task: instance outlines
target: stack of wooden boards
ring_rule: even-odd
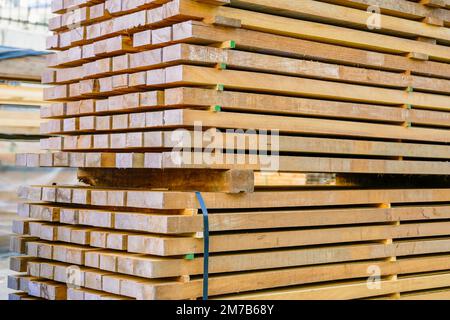
[[[17,188],[28,179],[32,180],[42,176],[43,171],[61,170],[52,168],[38,169],[15,168],[15,152],[39,152],[40,125],[41,121],[39,114],[39,105],[43,103],[43,87],[40,83],[41,74],[45,67],[45,56],[28,56],[30,51],[0,46],[0,273],[4,276],[13,273],[8,270],[9,260],[8,261],[12,221],[17,218]],[[4,281],[0,281],[0,300],[8,299]]]
[[[15,168],[15,153],[33,152],[40,153],[40,138],[46,137],[40,133],[40,126],[43,121],[40,117],[40,106],[45,103],[43,99],[43,91],[44,87],[41,83],[41,75],[44,71],[46,62],[44,53],[23,49],[7,47],[1,47],[0,64],[0,172],[0,213],[16,213],[17,201],[17,187],[25,181],[34,181],[40,183],[48,182],[52,180],[69,181],[68,170],[48,168]]]
[[[43,102],[43,87],[40,83],[40,74],[44,70],[45,62],[45,56],[28,56],[5,59],[1,55],[0,60],[0,182],[0,214],[8,213],[12,214],[16,213],[17,199],[16,190],[18,186],[16,182],[23,181],[25,169],[14,169],[15,163],[15,154],[26,152],[39,152],[40,124],[39,107]],[[0,243],[4,235],[1,229],[0,234]],[[1,218],[8,219],[3,214]]]
[[[450,174],[450,5],[444,1],[380,1],[346,0],[311,1],[265,0],[54,0],[48,48],[58,51],[49,57],[44,81],[53,86],[45,90],[45,98],[53,103],[41,108],[41,117],[47,119],[40,131],[53,137],[41,140],[41,147],[53,153],[16,155],[17,165],[32,167],[77,167],[81,185],[38,185],[20,188],[19,194],[25,200],[17,212],[27,220],[16,223],[12,248],[27,255],[13,258],[11,268],[24,274],[9,278],[10,287],[21,291],[13,299],[199,299],[203,292],[203,220],[195,191],[201,191],[210,215],[209,297],[223,299],[327,299],[386,298],[403,299],[450,298],[450,185],[445,177]],[[392,175],[382,185],[374,174]],[[424,175],[432,176],[425,185],[420,185]],[[364,179],[355,179],[354,174],[365,174]]]
[[[14,152],[35,152],[39,151],[39,141],[35,138],[40,135],[40,129],[41,120],[39,114],[39,106],[44,103],[43,98],[43,87],[40,83],[42,73],[45,67],[45,56],[25,56],[23,57],[11,58],[2,60],[0,57],[0,161],[0,165],[15,165]]]

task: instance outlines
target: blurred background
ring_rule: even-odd
[[[0,45],[7,46],[38,50],[45,50],[45,38],[48,34],[47,27],[47,22],[51,14],[50,10],[51,0],[0,0]]]
[[[9,242],[12,235],[11,228],[14,220],[20,219],[16,214],[18,198],[16,194],[17,188],[21,185],[36,185],[57,182],[62,184],[67,183],[74,183],[76,173],[71,169],[19,168],[14,166],[15,158],[15,153],[38,153],[40,149],[40,117],[39,107],[43,104],[43,87],[40,83],[41,75],[45,67],[45,56],[49,53],[45,51],[45,37],[50,34],[47,29],[47,22],[51,16],[50,8],[51,0],[0,0],[0,300],[7,299],[8,290],[6,289],[7,275],[13,273],[9,270],[9,258],[12,254],[9,250]]]

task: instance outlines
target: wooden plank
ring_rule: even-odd
[[[207,192],[203,193],[203,197],[208,208],[256,208],[309,206],[326,205],[347,205],[388,203],[437,202],[447,201],[449,189],[369,189],[367,190],[325,190],[279,191],[259,191],[254,193],[236,194],[231,194]],[[198,209],[199,205],[193,192],[156,191],[118,190],[116,191],[126,193],[126,206],[134,208],[163,209]],[[71,200],[72,204],[92,204],[91,193],[96,188],[77,187],[79,188],[65,187],[72,190],[73,195]],[[59,190],[60,186],[33,186],[21,191],[20,196],[31,201],[39,201],[43,199],[41,195],[43,188]]]
[[[349,46],[395,53],[399,53],[420,52],[428,55],[434,59],[444,61],[449,61],[450,57],[445,46],[432,45],[412,40],[395,38],[390,36],[372,33],[335,26],[325,25],[318,23],[271,15],[221,6],[217,7],[208,6],[187,0],[182,0],[172,7],[175,16],[176,14],[189,17],[196,17],[212,23],[217,15],[233,19],[240,20],[243,28],[277,34],[285,35],[331,43],[338,43]],[[282,6],[279,7],[273,4],[274,8],[280,9]]]
[[[67,300],[130,300],[130,299],[122,296],[116,295],[111,294],[95,290],[80,288],[79,289],[73,288],[68,288],[67,295],[68,293]]]
[[[450,298],[449,291],[447,290],[436,290],[438,291],[423,292],[419,293],[415,293],[408,295],[403,294],[400,299],[401,300],[447,300]]]
[[[45,66],[45,57],[41,56],[30,56],[21,58],[9,59],[0,61],[0,78],[16,80],[35,81],[40,82],[41,78],[41,74],[43,73]]]
[[[226,43],[232,40],[236,48],[244,50],[276,55],[310,59],[356,66],[361,66],[384,70],[395,70],[399,71],[410,70],[417,74],[432,75],[448,78],[448,64],[431,61],[419,61],[396,55],[339,46],[338,44],[331,44],[311,41],[287,36],[283,36],[250,30],[229,28],[204,24],[198,21],[188,21],[173,26],[173,37],[175,42],[188,42],[208,45],[220,43]]]
[[[28,293],[24,292],[14,292],[8,294],[8,300],[14,301],[21,300],[44,300],[41,298],[39,298],[28,295]]]
[[[339,121],[324,119],[261,115],[234,113],[229,112],[225,113],[196,110],[182,110],[169,110],[164,112],[164,124],[168,127],[172,126],[177,127],[194,127],[195,123],[201,123],[202,127],[209,128],[221,128],[225,129],[232,128],[259,130],[279,130],[280,132],[301,133],[312,133],[326,135],[352,136],[389,139],[394,137],[398,139],[411,140],[443,142],[448,142],[450,138],[445,135],[445,130],[419,128],[408,128],[392,125],[365,123],[362,126],[360,122]]]
[[[229,231],[295,227],[305,227],[335,225],[343,225],[375,223],[389,223],[397,221],[436,221],[448,219],[450,215],[450,209],[447,205],[432,206],[427,204],[419,206],[405,206],[389,208],[370,208],[297,210],[293,209],[289,210],[274,209],[260,212],[253,210],[247,212],[241,211],[232,212],[228,211],[218,214],[210,214],[210,231]],[[203,231],[203,221],[200,215],[187,214],[182,212],[174,213],[163,211],[149,213],[135,212],[123,212],[117,209],[115,210],[79,208],[63,206],[60,209],[60,214],[57,218],[34,215],[23,217],[32,217],[40,220],[58,222],[69,224],[76,224],[113,229],[164,234],[186,234],[199,232]],[[38,205],[30,204],[31,211],[46,212],[55,208],[48,205]]]
[[[281,12],[280,15],[297,18],[329,23],[344,26],[358,27],[360,29],[366,28],[368,19],[371,13],[364,12],[350,8],[307,0],[294,3],[282,0],[277,2],[276,5],[269,1],[265,0],[237,0],[232,2],[232,6],[265,13]],[[417,22],[395,17],[388,16],[381,13],[380,18],[383,20],[381,32],[385,33],[392,32],[407,36],[419,35],[442,40],[450,40],[449,30],[443,27],[439,28]]]
[[[229,67],[244,70],[249,70],[269,72],[275,74],[284,74],[350,82],[374,85],[380,85],[394,87],[411,87],[419,89],[444,93],[450,91],[449,81],[442,79],[433,79],[417,76],[406,76],[401,74],[372,70],[366,70],[359,68],[335,65],[327,63],[322,63],[239,51],[184,44],[180,44],[158,49],[140,52],[129,56],[130,64],[123,69],[113,69],[110,58],[98,60],[84,64],[81,71],[76,67],[57,71],[57,77],[55,83],[61,84],[87,78],[95,78],[128,72],[153,69],[180,63],[203,64],[215,65],[219,63],[225,64]],[[60,73],[65,77],[60,77]]]
[[[246,112],[267,114],[306,115],[317,117],[332,117],[338,119],[344,119],[367,120],[385,122],[391,121],[396,122],[404,122],[431,125],[445,126],[445,123],[449,123],[448,114],[435,111],[382,106],[370,104],[354,103],[291,97],[249,93],[211,90],[199,88],[186,88],[180,88],[166,89],[164,92],[165,105],[169,107],[196,106],[208,107],[218,105],[225,111],[242,111]]]
[[[210,154],[196,153],[186,152],[146,153],[76,153],[58,153],[54,155],[63,156],[62,162],[51,164],[51,159],[43,163],[45,156],[31,166],[77,167],[81,168],[140,169],[200,169],[229,170],[233,169],[269,172],[279,171],[284,172],[349,173],[375,173],[398,174],[422,174],[437,175],[447,172],[448,168],[445,162],[400,160],[377,160],[315,157],[267,155],[263,157],[252,157],[233,154],[218,154],[212,158]]]
[[[394,272],[405,273],[409,270],[416,272],[420,270],[430,271],[431,263],[434,259],[442,261],[444,259],[437,257],[433,257],[427,261],[420,258],[410,258],[395,262],[359,262],[318,266],[274,270],[230,275],[218,276],[213,275],[210,277],[209,288],[211,296],[223,294],[226,292],[240,292],[286,285],[305,284],[330,280],[337,280],[362,277],[367,277],[367,270],[375,264],[379,267],[381,272],[380,276]],[[184,299],[192,297],[200,297],[202,289],[201,279],[196,279],[185,283],[176,282],[159,285],[144,284],[138,296],[138,299]],[[372,294],[377,295],[378,293],[376,289]]]
[[[9,267],[12,271],[21,272],[26,272],[27,270],[27,266],[28,262],[33,261],[37,261],[36,257],[30,256],[14,256],[10,258],[10,263]]]
[[[26,105],[39,106],[44,104],[43,99],[43,93],[42,88],[31,87],[19,86],[15,86],[0,84],[0,104],[22,105]]]
[[[220,70],[209,68],[184,65],[180,66],[166,68],[165,77],[167,85],[176,86],[198,85],[207,86],[214,86],[220,84],[231,89],[246,90],[261,92],[266,92],[290,95],[315,97],[329,99],[338,99],[350,101],[369,102],[375,103],[405,105],[413,105],[418,107],[441,110],[447,110],[448,100],[447,96],[414,92],[407,92],[381,88],[371,88],[358,85],[344,84],[326,81],[300,78],[286,76],[263,74],[245,71],[225,70]]]
[[[436,19],[444,21],[447,27],[449,25],[450,19],[450,13],[445,10],[424,6],[420,4],[405,0],[382,0],[377,3],[380,8],[382,13],[395,16],[408,18],[409,19],[414,19],[425,18],[430,16]],[[323,2],[328,2],[358,8],[365,10],[372,5],[370,0],[320,0]]]
[[[40,239],[38,237],[20,236],[11,236],[10,239],[10,251],[16,253],[21,254],[25,254],[26,252],[26,245],[28,241],[35,241]]]
[[[440,92],[450,92],[450,82],[446,80],[434,79],[416,76],[407,76],[385,72],[330,64],[285,58],[239,51],[184,44],[179,44],[171,46],[165,47],[163,53],[163,62],[189,63],[206,64],[215,65],[223,62],[228,67],[243,70],[249,70],[260,71],[275,74],[283,74],[357,83],[398,87],[409,87]]]
[[[146,122],[140,121],[130,125],[128,121],[132,118],[127,115],[112,118],[116,120],[111,131],[121,132],[139,129],[151,129],[188,127],[192,128],[199,123],[206,128],[260,130],[271,132],[278,130],[283,133],[314,134],[338,136],[390,139],[398,139],[416,141],[449,142],[445,130],[414,127],[407,128],[396,125],[392,125],[343,121],[296,117],[248,114],[225,112],[227,113],[179,109],[162,112],[139,114],[146,117]],[[74,132],[95,132],[96,119],[91,116],[81,118],[80,130]],[[49,125],[57,124],[53,132],[50,128],[49,133],[58,133],[61,126],[60,120],[52,120]],[[242,119],[249,120],[243,124]],[[72,133],[71,130],[65,133]]]
[[[449,227],[449,223],[441,223],[416,224],[411,224],[399,226],[380,226],[333,228],[324,228],[317,230],[304,230],[252,233],[238,233],[222,235],[211,235],[210,242],[210,252],[223,252],[243,250],[252,250],[291,247],[324,244],[336,244],[340,242],[352,242],[381,240],[388,238],[396,239],[401,238],[436,236],[445,236]],[[151,235],[141,235],[137,234],[128,236],[128,252],[148,254],[160,256],[167,256],[186,255],[190,253],[203,253],[203,239],[198,239],[190,237],[163,237]]]
[[[277,299],[295,299],[308,300],[331,299],[335,300],[354,299],[369,297],[374,295],[373,289],[368,288],[367,284],[364,280],[363,282],[358,282],[343,284],[320,285],[302,288],[302,287],[280,290],[269,291],[265,292],[252,294],[234,295],[227,297],[230,299],[242,299],[249,300],[253,299],[264,300],[268,299],[272,300]],[[443,274],[439,275],[429,275],[413,277],[399,280],[381,280],[381,288],[375,292],[380,295],[398,292],[411,291],[425,289],[444,287],[448,285],[449,274]],[[219,297],[222,299],[226,297]]]
[[[392,142],[322,138],[296,137],[279,135],[279,152],[314,153],[345,155],[400,156],[426,158],[440,158],[447,159],[449,152],[446,146],[431,144],[427,145],[418,143]],[[74,138],[78,140],[82,136],[73,136],[66,138],[62,150],[67,151],[100,151],[100,150],[132,152],[158,151],[162,150],[169,151],[176,147],[182,150],[189,150],[195,146],[194,132],[186,130],[181,141],[180,137],[173,137],[171,132],[132,132],[139,140],[131,146],[126,144],[122,146],[111,144],[116,134],[94,135],[86,135],[82,137],[89,137],[94,140],[93,146],[86,147],[82,145],[72,144],[68,140]],[[263,134],[259,135],[225,133],[221,135],[213,136],[213,141],[207,141],[206,137],[197,142],[198,146],[204,148],[210,147],[216,150],[222,150],[232,143],[226,144],[227,141],[243,141],[239,144],[235,143],[234,148],[241,150],[249,150],[270,151],[270,146],[262,141],[268,137]],[[16,165],[25,166],[27,162],[21,162],[19,158]],[[119,165],[117,162],[117,167],[126,168],[132,167],[125,164]],[[127,133],[127,137],[132,133]],[[81,163],[80,167],[85,166]],[[257,144],[261,141],[261,145]]]
[[[181,86],[212,86],[223,85],[229,88],[244,91],[264,92],[307,97],[313,97],[348,101],[369,102],[393,105],[410,105],[420,108],[443,110],[447,110],[447,97],[443,95],[431,94],[419,92],[406,92],[398,90],[380,88],[376,88],[318,80],[298,78],[288,76],[254,73],[245,71],[223,70],[211,69],[184,65],[160,69],[147,71],[147,82],[140,80],[138,84],[130,79],[134,77],[143,77],[144,73],[125,74],[102,78],[97,80],[85,80],[70,85],[70,91],[68,86],[64,85],[46,88],[46,99],[50,101],[68,101],[83,98],[90,98],[94,97],[103,98],[122,92],[137,92],[145,88],[155,88]],[[277,87],[269,88],[259,83],[266,83],[272,81],[282,84],[286,82],[293,84],[282,89]],[[239,83],[239,80],[233,81],[229,80],[237,77],[244,79],[250,77],[255,78],[247,84]],[[195,76],[195,71],[205,75],[200,79]],[[330,90],[341,90],[331,95]],[[329,91],[318,90],[318,86]],[[84,87],[83,91],[78,90],[80,86]],[[303,89],[297,88],[301,84]],[[377,97],[373,94],[383,95]]]
[[[183,170],[185,171],[171,170],[165,171],[144,169],[144,170],[126,170],[118,171],[105,169],[101,170],[78,169],[78,179],[86,184],[101,187],[105,187],[117,184],[130,188],[163,188],[179,190],[201,190],[217,192],[239,193],[240,192],[254,192],[254,176],[252,171],[238,171],[234,170],[224,171],[210,171],[206,172]]]
[[[282,248],[315,245],[324,245],[344,243],[351,243],[373,241],[387,239],[404,239],[422,237],[445,236],[449,225],[446,221],[429,223],[414,223],[403,225],[393,225],[354,227],[326,228],[306,230],[272,231],[220,235],[212,234],[210,240],[210,253]],[[158,256],[179,256],[194,253],[203,253],[203,239],[191,237],[163,237],[159,235],[150,235],[126,232],[120,232],[103,229],[43,223],[37,222],[38,229],[35,233],[32,229],[30,233],[33,237],[22,237],[26,241],[35,241],[39,239],[53,241],[58,241],[95,247],[112,249]],[[25,253],[25,245],[20,245],[24,248],[14,252]]]
[[[272,286],[280,286],[311,283],[336,279],[345,279],[367,276],[367,269],[375,263],[380,267],[382,275],[391,272],[407,273],[425,271],[439,270],[444,269],[448,262],[447,256],[409,258],[394,263],[377,261],[345,263],[321,266],[271,270],[239,274],[223,275],[210,275],[210,295],[214,296],[226,293],[230,293],[268,288]],[[201,296],[202,283],[201,279],[193,279],[187,282],[168,280],[152,280],[120,275],[93,269],[86,269],[86,280],[95,274],[102,275],[104,282],[94,286],[90,281],[84,284],[92,289],[101,290],[113,293],[118,293],[140,299],[187,299]],[[130,292],[127,287],[135,288]],[[254,281],[259,277],[260,281]]]
[[[346,119],[365,120],[384,122],[393,122],[444,126],[448,125],[448,114],[443,112],[414,109],[398,108],[397,106],[389,107],[378,105],[332,101],[261,94],[254,94],[239,92],[220,91],[189,87],[168,89],[164,91],[152,91],[144,93],[135,93],[123,95],[112,96],[105,100],[109,105],[109,109],[105,110],[99,106],[104,100],[81,100],[94,104],[95,111],[79,109],[67,112],[67,116],[100,114],[100,115],[124,112],[134,112],[158,109],[187,107],[192,108],[196,107],[209,108],[213,105],[218,105],[225,111],[244,111],[254,113],[296,115],[310,115],[316,117],[329,117]],[[52,104],[47,118],[60,118],[60,104]],[[277,108],[272,107],[277,104]],[[130,118],[136,116],[130,115]]]
[[[266,251],[243,253],[237,255],[227,254],[210,256],[210,267],[209,272],[212,274],[216,273],[251,270],[267,269],[337,262],[354,261],[385,258],[392,255],[401,256],[418,255],[428,253],[443,252],[448,249],[448,240],[440,240],[416,241],[405,241],[398,245],[384,244],[367,244],[347,245],[319,248],[280,250],[270,252]],[[175,276],[202,274],[202,258],[195,258],[191,260],[164,257],[142,256],[131,254],[119,254],[99,251],[100,261],[100,266],[88,265],[92,267],[98,267],[102,269],[147,278],[159,278]],[[111,261],[114,257],[114,263],[106,265],[106,261]]]
[[[67,296],[67,289],[66,285],[58,283],[53,281],[43,280],[31,280],[29,283],[28,293],[29,295],[41,298],[48,300],[66,300]]]
[[[262,158],[256,157],[243,156],[232,154],[227,154],[227,156],[220,154],[211,161],[211,154],[176,152],[169,152],[163,154],[162,166],[160,161],[146,161],[145,167],[149,168],[182,169],[198,169],[205,168],[225,170],[233,168],[238,169],[271,172],[275,171],[288,172],[306,172],[339,173],[406,174],[420,174],[437,175],[447,172],[448,165],[444,162],[430,162],[398,160],[378,160],[313,157],[276,156],[276,155],[263,156]]]
[[[15,110],[0,110],[0,133],[5,134],[14,134],[35,135],[39,133],[38,129],[41,122],[39,115],[38,110],[25,110],[27,111]]]

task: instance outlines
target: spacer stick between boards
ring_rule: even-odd
[[[232,40],[228,40],[228,41],[223,42],[220,47],[223,49],[235,49],[236,47],[236,41]]]
[[[227,68],[227,64],[222,62],[218,63],[215,66],[216,69],[221,70],[226,70]]]
[[[222,110],[222,106],[220,105],[211,105],[209,109],[210,111],[215,112],[221,112]]]
[[[203,198],[200,192],[195,192],[198,201],[200,205],[203,217],[203,232],[204,244],[203,267],[203,300],[208,300],[209,270],[209,221],[208,210],[206,206]]]
[[[222,49],[236,49],[237,45],[236,41],[234,40],[228,40],[226,41],[220,42],[209,45],[210,46]]]

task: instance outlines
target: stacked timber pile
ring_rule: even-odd
[[[283,0],[95,0],[55,0],[48,47],[58,51],[49,57],[45,81],[53,86],[45,91],[46,99],[54,103],[42,108],[42,133],[55,136],[40,141],[43,148],[54,152],[43,154],[18,154],[17,165],[78,168],[79,185],[34,185],[21,188],[19,194],[24,200],[17,213],[28,220],[16,223],[12,248],[25,255],[12,259],[11,268],[24,274],[9,278],[9,286],[22,292],[10,296],[14,299],[201,299],[207,282],[210,298],[229,299],[263,299],[450,298],[450,186],[445,177],[450,174],[450,49],[450,12],[446,1],[371,1],[379,4],[375,9],[362,0],[299,1]],[[205,225],[201,198],[209,211],[209,230]],[[209,263],[207,278],[204,271],[204,261]]]
[[[41,74],[45,67],[45,57],[34,51],[0,46],[0,221],[0,257],[8,251],[11,219],[15,216],[18,201],[17,188],[26,179],[36,179],[45,171],[51,171],[51,168],[40,170],[19,168],[15,168],[15,152],[39,152],[40,126],[39,106],[43,103],[43,87],[40,83]]]
[[[43,87],[40,83],[41,76],[40,73],[45,69],[45,56],[28,56],[37,53],[31,50],[22,50],[14,48],[0,46],[0,165],[15,165],[15,160],[14,151],[19,152],[39,152],[40,123],[42,122],[39,115],[39,108],[43,101]]]
[[[11,227],[17,216],[17,204],[19,200],[16,189],[22,184],[50,183],[57,181],[64,181],[68,183],[76,181],[74,170],[69,170],[58,168],[21,168],[15,167],[15,153],[40,152],[40,138],[45,137],[40,132],[40,105],[44,104],[43,97],[43,86],[40,82],[42,73],[45,68],[45,52],[38,52],[31,50],[0,46],[0,274],[4,276],[13,273],[8,270],[10,251],[10,239],[12,235]],[[0,288],[0,300],[7,298],[6,291]],[[1,288],[5,286],[5,282],[2,282]]]
[[[0,172],[0,213],[8,212],[16,213],[17,201],[17,187],[25,180],[36,180],[52,172],[60,171],[60,169],[45,168],[37,170],[33,169],[15,168],[15,153],[40,152],[40,138],[44,137],[40,133],[40,127],[41,121],[39,107],[44,104],[43,95],[43,85],[41,85],[41,74],[45,68],[45,52],[38,52],[31,50],[0,46]],[[55,179],[54,175],[50,178]]]
[[[17,189],[24,180],[27,171],[22,168],[18,169],[13,167],[15,163],[15,152],[39,152],[39,129],[40,123],[38,103],[43,103],[42,88],[27,86],[30,80],[37,83],[41,80],[39,75],[30,67],[32,63],[36,65],[41,64],[43,71],[45,63],[45,58],[41,56],[25,57],[17,57],[18,50],[13,48],[0,46],[0,274],[7,274],[4,269],[7,264],[5,257],[9,255],[9,239],[12,234],[11,229],[12,222],[16,217],[16,211],[18,199],[17,194]],[[4,290],[0,290],[0,299],[6,299],[3,295]],[[11,58],[10,52],[14,53]]]

